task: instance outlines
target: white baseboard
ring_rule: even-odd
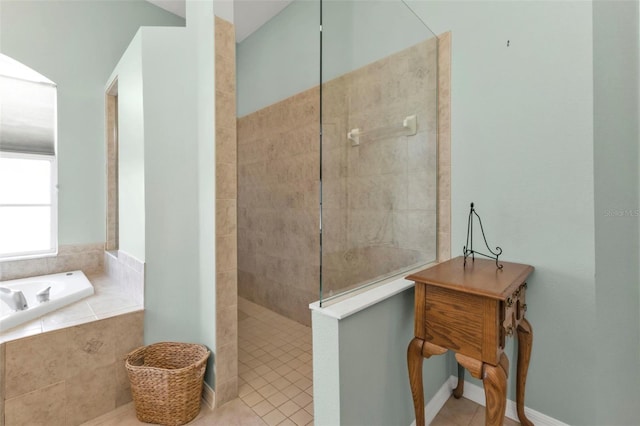
[[[457,386],[457,377],[452,375],[440,388],[433,397],[425,406],[425,424],[430,424],[444,405],[451,395],[452,390]],[[528,419],[538,426],[569,426],[569,425],[551,417],[525,406],[525,413]],[[484,389],[465,380],[464,389],[464,397],[484,407],[486,403]],[[505,416],[518,422],[516,403],[511,400],[507,400]],[[416,426],[415,419],[410,426]]]
[[[425,405],[425,424],[430,424],[447,401],[451,395],[453,387],[451,385],[451,378],[444,383],[436,393],[432,399]],[[416,426],[415,419],[410,426]]]
[[[203,384],[202,397],[202,399],[205,404],[209,409],[213,410],[215,406],[215,392],[205,381]]]
[[[538,426],[570,426],[565,423],[525,406],[525,413],[528,419]],[[464,397],[484,407],[486,404],[484,389],[465,380],[464,389]],[[518,422],[516,403],[514,401],[507,399],[505,416]],[[452,375],[449,379],[449,388],[452,389],[457,385],[458,378]]]

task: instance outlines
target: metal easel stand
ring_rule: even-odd
[[[503,265],[499,263],[498,258],[502,254],[502,250],[500,247],[496,247],[496,253],[490,248],[485,235],[480,217],[474,209],[474,203],[472,202],[470,206],[468,221],[466,244],[463,248],[464,260],[464,265],[466,266],[467,257],[471,256],[473,262],[475,259],[475,254],[477,254],[495,260],[498,269],[502,269]],[[473,250],[473,214],[478,219],[483,239],[486,246],[491,255],[489,255]]]

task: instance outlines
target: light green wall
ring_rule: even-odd
[[[597,424],[636,424],[638,420],[638,402],[640,398],[640,275],[639,266],[640,252],[638,243],[640,214],[638,177],[639,156],[638,105],[638,60],[639,54],[638,1],[595,1],[593,7],[594,128],[595,217],[596,255],[596,307],[598,331],[597,384]]]
[[[143,119],[136,115],[120,115],[121,123],[132,121],[132,126],[144,125],[144,161],[139,170],[143,172],[144,192],[144,239],[146,255],[145,312],[145,342],[176,341],[202,343],[215,352],[215,201],[213,77],[214,56],[213,41],[213,4],[193,1],[187,3],[187,28],[144,28],[140,30]],[[205,380],[214,387],[214,356],[210,356]],[[124,95],[123,88],[119,88],[120,97]]]
[[[240,43],[237,48],[237,74],[238,116],[241,117],[302,91],[318,85],[320,80],[319,61],[320,44],[319,31],[320,13],[318,1],[299,0],[292,3],[270,21]],[[374,1],[367,0],[354,2],[342,1],[325,1],[323,8],[323,81],[330,80],[432,37],[433,33],[400,1]]]
[[[190,34],[191,45],[195,50],[196,59],[197,103],[196,111],[197,117],[198,198],[199,220],[199,266],[200,270],[198,296],[200,304],[199,312],[201,328],[200,334],[202,342],[208,342],[213,349],[216,341],[215,282],[216,273],[215,266],[215,151],[215,79],[214,65],[215,60],[214,31],[214,3],[195,0],[187,0],[187,10],[188,30]],[[210,385],[214,385],[213,370],[214,356],[210,357],[206,380]]]
[[[527,387],[527,406],[569,424],[623,423],[635,407],[638,361],[638,245],[637,218],[614,220],[602,217],[602,206],[612,202],[638,207],[638,168],[637,125],[637,78],[637,21],[623,21],[623,15],[638,16],[637,2],[620,6],[609,16],[607,3],[593,8],[592,2],[448,1],[415,0],[407,2],[436,34],[452,30],[452,247],[461,247],[464,241],[469,203],[475,202],[491,244],[503,247],[505,259],[535,265],[528,293],[529,317],[534,329],[534,346]],[[270,53],[268,42],[300,40],[301,46],[311,33],[294,36],[295,27],[282,24],[279,38],[276,28],[263,27],[265,47],[252,38],[240,44],[238,66],[251,62],[254,81],[239,68],[239,103],[240,115],[291,95],[303,83],[285,84],[294,71],[279,78],[265,59],[282,57]],[[298,72],[308,75],[317,72],[311,64],[318,51],[311,39],[306,57],[297,57]],[[241,84],[259,91],[254,100],[247,102]],[[355,357],[339,370],[351,370],[366,362]],[[256,55],[253,63],[240,56],[265,48],[265,58]],[[599,338],[607,332],[614,347],[599,345]],[[607,33],[617,30],[626,40],[618,44]],[[511,342],[505,351],[515,365],[515,346]],[[514,399],[515,371],[510,372],[510,398]],[[628,90],[630,98],[616,104],[619,91]],[[600,136],[608,128],[616,131],[605,139]],[[350,350],[340,339],[340,353]],[[259,92],[261,82],[271,93]],[[286,45],[285,52],[302,51]],[[624,107],[628,113],[611,116]],[[305,18],[315,27],[315,17]],[[611,177],[602,180],[599,170]],[[615,311],[614,317],[597,321]],[[610,54],[616,59],[607,64]]]
[[[329,1],[323,3],[323,81],[327,81],[386,57],[435,36],[413,13],[408,7],[399,0],[391,1],[370,0],[358,1]],[[318,85],[317,80],[309,80],[309,86]]]
[[[124,118],[118,121],[118,225],[119,249],[144,262],[145,257],[144,158],[144,107],[143,96],[141,32],[138,32],[123,55],[108,81],[108,87],[117,79],[118,89],[118,115]]]
[[[414,314],[413,316],[414,290],[407,290],[341,321],[340,328],[340,378],[341,414],[342,425],[409,425],[414,419],[413,401],[409,385],[407,366],[407,347],[413,336]],[[423,361],[423,377],[425,402],[429,401],[449,377],[446,356],[437,356]]]
[[[319,2],[303,0],[293,2],[266,24],[237,45],[237,116],[241,117],[291,95],[307,89],[319,83]]]
[[[407,362],[407,347],[413,336],[414,292],[411,288],[341,320],[328,317],[312,310],[313,343],[314,347],[314,399],[315,423],[322,426],[343,425],[366,425],[370,426],[409,425],[414,421],[413,403],[408,379]],[[425,402],[429,401],[449,378],[448,356],[438,356],[423,360],[423,377]]]
[[[214,175],[214,161],[202,165],[198,155],[206,150],[212,157],[214,140],[199,140],[199,124],[213,128],[213,116],[206,123],[199,123],[198,102],[199,91],[196,43],[194,37],[198,32],[192,29],[144,28],[143,33],[143,66],[145,115],[145,188],[146,232],[145,342],[171,340],[203,343],[215,353],[215,257],[204,259],[202,253],[214,253],[214,246],[214,197],[215,193],[202,191],[200,186],[203,176]],[[209,361],[206,379],[210,385],[214,385],[213,355]],[[213,19],[208,19],[208,29],[213,32]],[[207,186],[215,184],[208,181]]]
[[[186,29],[152,28],[142,28],[142,53],[143,61],[145,150],[144,155],[146,230],[145,342],[152,342],[165,340],[198,341],[201,324],[198,313],[200,304],[198,292],[199,285],[198,194],[198,171],[195,106],[196,84],[193,50],[186,48],[188,39]]]
[[[320,426],[340,425],[341,400],[340,385],[340,374],[342,366],[340,360],[340,332],[338,320],[321,314],[317,311],[312,311],[313,361],[314,422]]]
[[[77,244],[105,241],[105,199],[104,84],[140,25],[184,25],[184,20],[142,0],[76,1],[60,1],[0,0],[0,51],[30,66],[58,84],[59,216],[59,244]]]
[[[527,387],[527,406],[569,424],[592,424],[595,418],[597,378],[589,373],[596,363],[595,338],[595,282],[593,140],[592,9],[590,2],[519,2],[515,1],[477,2],[416,2],[409,3],[436,33],[452,30],[452,248],[461,247],[465,239],[469,202],[475,202],[490,243],[504,248],[504,259],[532,264],[536,268],[527,293],[528,317],[533,325],[534,343]],[[512,372],[509,379],[510,398],[514,396],[515,376]],[[517,358],[509,347],[507,353],[513,364]]]

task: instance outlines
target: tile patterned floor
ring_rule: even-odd
[[[239,398],[212,411],[204,407],[198,417],[188,424],[199,426],[292,426],[313,425],[312,352],[311,329],[239,297],[238,301],[239,349]],[[447,402],[430,425],[435,426],[484,426],[484,407],[464,398],[457,400],[452,397]],[[145,425],[136,419],[132,402],[83,425],[86,426],[126,426]],[[515,426],[517,422],[505,418],[505,426]]]
[[[293,425],[300,426],[313,424],[312,354],[311,329],[246,300],[238,298],[239,314],[238,344],[239,352],[239,398],[270,426],[281,425]]]
[[[431,426],[485,426],[485,407],[477,404],[465,398],[457,399],[451,396],[431,423]],[[515,426],[521,424],[506,417],[503,424],[505,426]]]

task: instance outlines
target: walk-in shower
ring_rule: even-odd
[[[243,49],[259,49],[263,52],[289,50],[293,60],[271,63],[268,69],[253,70],[254,78],[271,78],[261,82],[270,88],[304,86],[292,93],[283,92],[276,100],[238,119],[238,288],[241,296],[309,325],[308,304],[319,299],[324,303],[341,294],[395,276],[436,259],[437,163],[437,39],[403,1],[326,0],[319,2],[296,0],[283,12],[306,22],[319,22],[322,30],[279,25],[276,17],[261,34],[239,46],[239,67],[243,67]],[[240,93],[240,103],[250,95]],[[277,47],[265,45],[269,42],[281,44]],[[241,75],[238,90],[243,91]]]

